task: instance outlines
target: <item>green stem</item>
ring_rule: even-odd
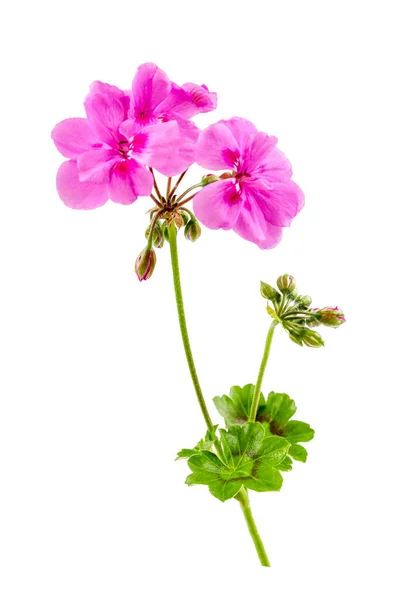
[[[176,203],[179,203],[184,197],[187,194],[191,191],[199,187],[204,187],[204,185],[203,183],[199,183],[190,187],[186,190],[177,198]]]
[[[242,511],[245,518],[248,529],[251,536],[262,566],[270,567],[270,563],[267,555],[262,541],[258,531],[253,517],[250,505],[248,494],[246,489],[242,487],[238,494],[234,497],[239,501],[241,505]]]
[[[197,374],[191,348],[187,327],[181,286],[179,265],[177,243],[177,233],[174,221],[168,227],[170,251],[174,286],[178,316],[182,339],[186,357],[190,373],[200,408],[207,426],[208,431],[212,434],[212,438],[217,451],[221,456],[222,450],[219,440],[214,437],[214,429],[212,421],[206,405]]]
[[[249,421],[253,423],[256,419],[260,396],[262,383],[268,359],[273,336],[274,331],[275,327],[278,323],[277,320],[273,320],[270,326],[267,336],[263,355],[255,388],[249,415]]]
[[[172,198],[175,193],[176,190],[181,182],[187,171],[187,170],[180,175],[177,181],[174,186],[169,195],[169,198]]]

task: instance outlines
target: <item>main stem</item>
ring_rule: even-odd
[[[258,531],[253,517],[250,505],[248,494],[246,489],[242,487],[238,494],[234,497],[239,501],[241,505],[242,511],[245,518],[248,529],[251,536],[262,566],[270,567],[270,563],[267,555],[262,541]]]
[[[177,233],[174,221],[168,227],[171,261],[176,302],[179,322],[183,344],[188,365],[193,384],[200,407],[209,432],[214,436],[214,429],[212,421],[206,405],[196,370],[189,339],[185,314],[180,277],[177,243]],[[214,443],[217,450],[221,455],[221,448],[219,440],[215,440]]]
[[[263,355],[255,388],[249,415],[249,421],[253,423],[256,419],[259,403],[262,383],[268,359],[273,336],[274,330],[279,321],[273,320],[270,326],[267,336]]]

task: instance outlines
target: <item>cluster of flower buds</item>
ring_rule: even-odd
[[[197,220],[191,212],[187,211],[177,211],[172,215],[167,217],[150,223],[145,232],[145,236],[148,241],[147,245],[138,256],[135,263],[135,272],[140,282],[149,279],[153,274],[156,263],[156,254],[154,248],[162,248],[165,241],[169,241],[168,225],[172,219],[178,230],[184,226],[184,235],[187,240],[194,242],[201,236],[201,228]]]
[[[267,305],[267,310],[271,317],[280,322],[289,335],[290,339],[300,345],[305,345],[311,347],[319,347],[324,345],[323,338],[313,328],[322,324],[329,327],[338,327],[345,322],[345,315],[338,307],[310,308],[312,301],[311,297],[299,295],[294,277],[288,274],[284,274],[277,279],[277,289],[264,282],[260,286],[261,295],[271,303]]]

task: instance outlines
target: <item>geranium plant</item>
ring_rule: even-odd
[[[135,271],[140,281],[148,280],[154,274],[157,250],[169,245],[178,317],[184,349],[197,400],[206,426],[204,438],[191,448],[181,450],[176,458],[187,459],[190,472],[185,483],[205,485],[220,502],[235,498],[240,504],[262,566],[269,566],[269,561],[251,511],[248,491],[264,492],[281,490],[283,472],[290,471],[295,461],[306,462],[307,451],[303,444],[313,439],[314,431],[307,423],[293,419],[297,406],[287,393],[262,393],[263,379],[276,325],[282,325],[292,341],[302,346],[321,347],[324,343],[316,328],[321,325],[338,328],[346,319],[339,307],[311,308],[311,298],[298,292],[294,277],[287,274],[278,277],[276,287],[261,281],[261,294],[266,302],[271,321],[256,382],[242,386],[233,385],[228,394],[214,397],[213,401],[224,422],[224,429],[214,423],[201,389],[190,344],[184,308],[178,258],[178,238],[183,236],[194,243],[201,235],[201,223],[209,228],[231,230],[264,250],[273,248],[280,242],[283,228],[288,226],[304,205],[303,191],[293,182],[290,162],[278,148],[276,138],[260,131],[248,120],[238,117],[220,121],[200,131],[191,119],[200,113],[215,110],[218,97],[204,85],[187,83],[180,86],[169,80],[165,72],[150,62],[139,66],[130,91],[97,81],[92,84],[84,103],[86,118],[68,118],[54,127],[52,137],[58,149],[68,160],[62,163],[57,173],[57,190],[63,202],[73,209],[92,209],[102,206],[108,200],[130,206],[140,197],[149,197],[151,205],[143,205],[150,217],[145,232],[147,243],[135,261]],[[195,162],[207,171],[199,182],[182,191],[185,174]],[[157,172],[167,177],[166,190],[160,190]]]

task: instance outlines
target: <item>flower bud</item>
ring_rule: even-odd
[[[296,332],[289,332],[289,338],[295,343],[301,346],[303,345],[302,338],[300,334]]]
[[[185,227],[184,234],[186,239],[192,242],[195,242],[201,235],[201,228],[197,220],[195,220],[191,219],[187,224]]]
[[[190,219],[190,218],[187,212],[185,211],[181,211],[180,214],[182,218],[184,226],[185,225],[186,225]]]
[[[169,234],[168,227],[166,221],[164,221],[161,226],[161,228],[164,239],[165,240],[168,242],[169,242]]]
[[[150,278],[154,270],[156,263],[156,255],[155,251],[151,248],[146,247],[139,255],[136,260],[135,265],[135,272],[138,277],[139,281],[146,280]]]
[[[152,241],[154,246],[155,245],[158,249],[162,247],[164,242],[164,238],[162,228],[159,221],[158,220],[155,226],[154,225],[153,233],[153,237]],[[145,236],[147,240],[149,236],[152,224],[150,224],[147,228],[145,232]]]
[[[204,175],[201,180],[201,183],[203,187],[209,184],[214,182],[219,181],[219,176],[218,176],[214,174],[206,174],[208,175]]]
[[[304,296],[298,296],[296,300],[296,304],[300,307],[308,308],[311,305],[312,301],[311,297],[306,295]]]
[[[321,323],[326,326],[336,328],[343,324],[346,320],[343,312],[337,307],[325,307],[319,311],[319,315],[318,316]]]
[[[274,288],[268,284],[262,281],[260,281],[260,292],[263,298],[267,299],[273,302],[279,303],[281,299],[281,294]]]
[[[277,280],[277,285],[280,291],[293,294],[294,290],[296,289],[296,285],[295,278],[288,274],[287,274],[280,276]]]
[[[159,222],[158,221],[154,229],[153,238],[153,243],[157,248],[161,248],[162,247],[164,243],[164,239],[163,232],[161,226]]]
[[[324,346],[324,342],[321,336],[315,331],[308,329],[304,329],[302,332],[301,336],[302,342],[306,345],[310,347],[319,347]]]

